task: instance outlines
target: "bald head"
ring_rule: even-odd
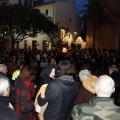
[[[115,84],[113,80],[110,76],[106,75],[101,75],[97,80],[95,89],[96,91],[97,96],[100,97],[110,97],[111,95],[115,90]]]

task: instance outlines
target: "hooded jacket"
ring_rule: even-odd
[[[74,81],[72,76],[63,75],[65,76],[61,76],[57,78],[53,81],[48,84],[45,94],[45,98],[43,100],[39,95],[38,100],[38,104],[41,106],[45,104],[47,101],[48,103],[48,105],[45,111],[44,116],[44,120],[66,120],[67,115],[73,101],[76,95],[77,91],[77,87],[75,82]]]

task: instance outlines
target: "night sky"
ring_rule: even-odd
[[[76,0],[76,9],[78,13],[80,10],[82,10],[82,7],[84,4],[87,4],[88,0]],[[45,2],[51,2],[51,1],[55,1],[55,0],[44,0]],[[36,2],[37,0],[35,0]],[[40,0],[37,1],[40,1]],[[61,0],[62,1],[62,0]],[[64,0],[63,0],[64,1]],[[68,0],[69,1],[69,0]]]

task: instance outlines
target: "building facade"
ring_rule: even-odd
[[[21,4],[25,6],[33,6],[34,2],[34,0],[9,0],[9,4]]]
[[[119,49],[120,47],[120,8],[118,2],[119,4],[119,0],[115,0],[113,1],[109,0],[103,1],[105,0],[99,0],[100,4],[103,8],[104,12],[108,16],[109,20],[109,22],[108,23],[100,24],[96,24],[95,39],[95,48],[97,49],[101,49],[101,50],[105,48],[106,49]],[[92,47],[93,42],[94,32],[93,24],[90,21],[88,24],[86,40],[86,46],[88,47]],[[90,0],[89,1],[90,3]]]
[[[60,36],[57,37],[54,41],[60,40],[64,43],[63,44],[67,45],[70,50],[71,46],[71,43],[75,41],[80,34],[80,16],[77,14],[76,9],[76,5],[75,1],[67,1],[63,0],[65,1],[58,1],[45,3],[35,7],[33,8],[38,9],[45,15],[51,17],[55,25],[56,24],[57,24],[59,28]],[[48,50],[52,48],[51,44],[50,39],[46,34],[43,34],[43,35],[35,37],[36,38],[28,38],[19,44],[19,48],[23,49],[26,43],[27,45],[27,47],[31,47],[32,50],[35,46],[38,50],[39,49],[43,50],[46,45]],[[85,46],[84,42],[83,44],[83,48]]]

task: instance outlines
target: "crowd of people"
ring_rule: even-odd
[[[82,120],[82,119],[86,120],[90,119],[91,120],[99,119],[97,120],[119,120],[120,116],[119,111],[120,113],[120,91],[120,62],[120,52],[116,50],[109,50],[105,49],[102,51],[98,50],[98,51],[88,48],[89,49],[77,50],[70,50],[64,54],[60,50],[46,51],[29,51],[17,50],[12,52],[2,51],[0,53],[0,104],[1,108],[0,113],[0,120]]]

